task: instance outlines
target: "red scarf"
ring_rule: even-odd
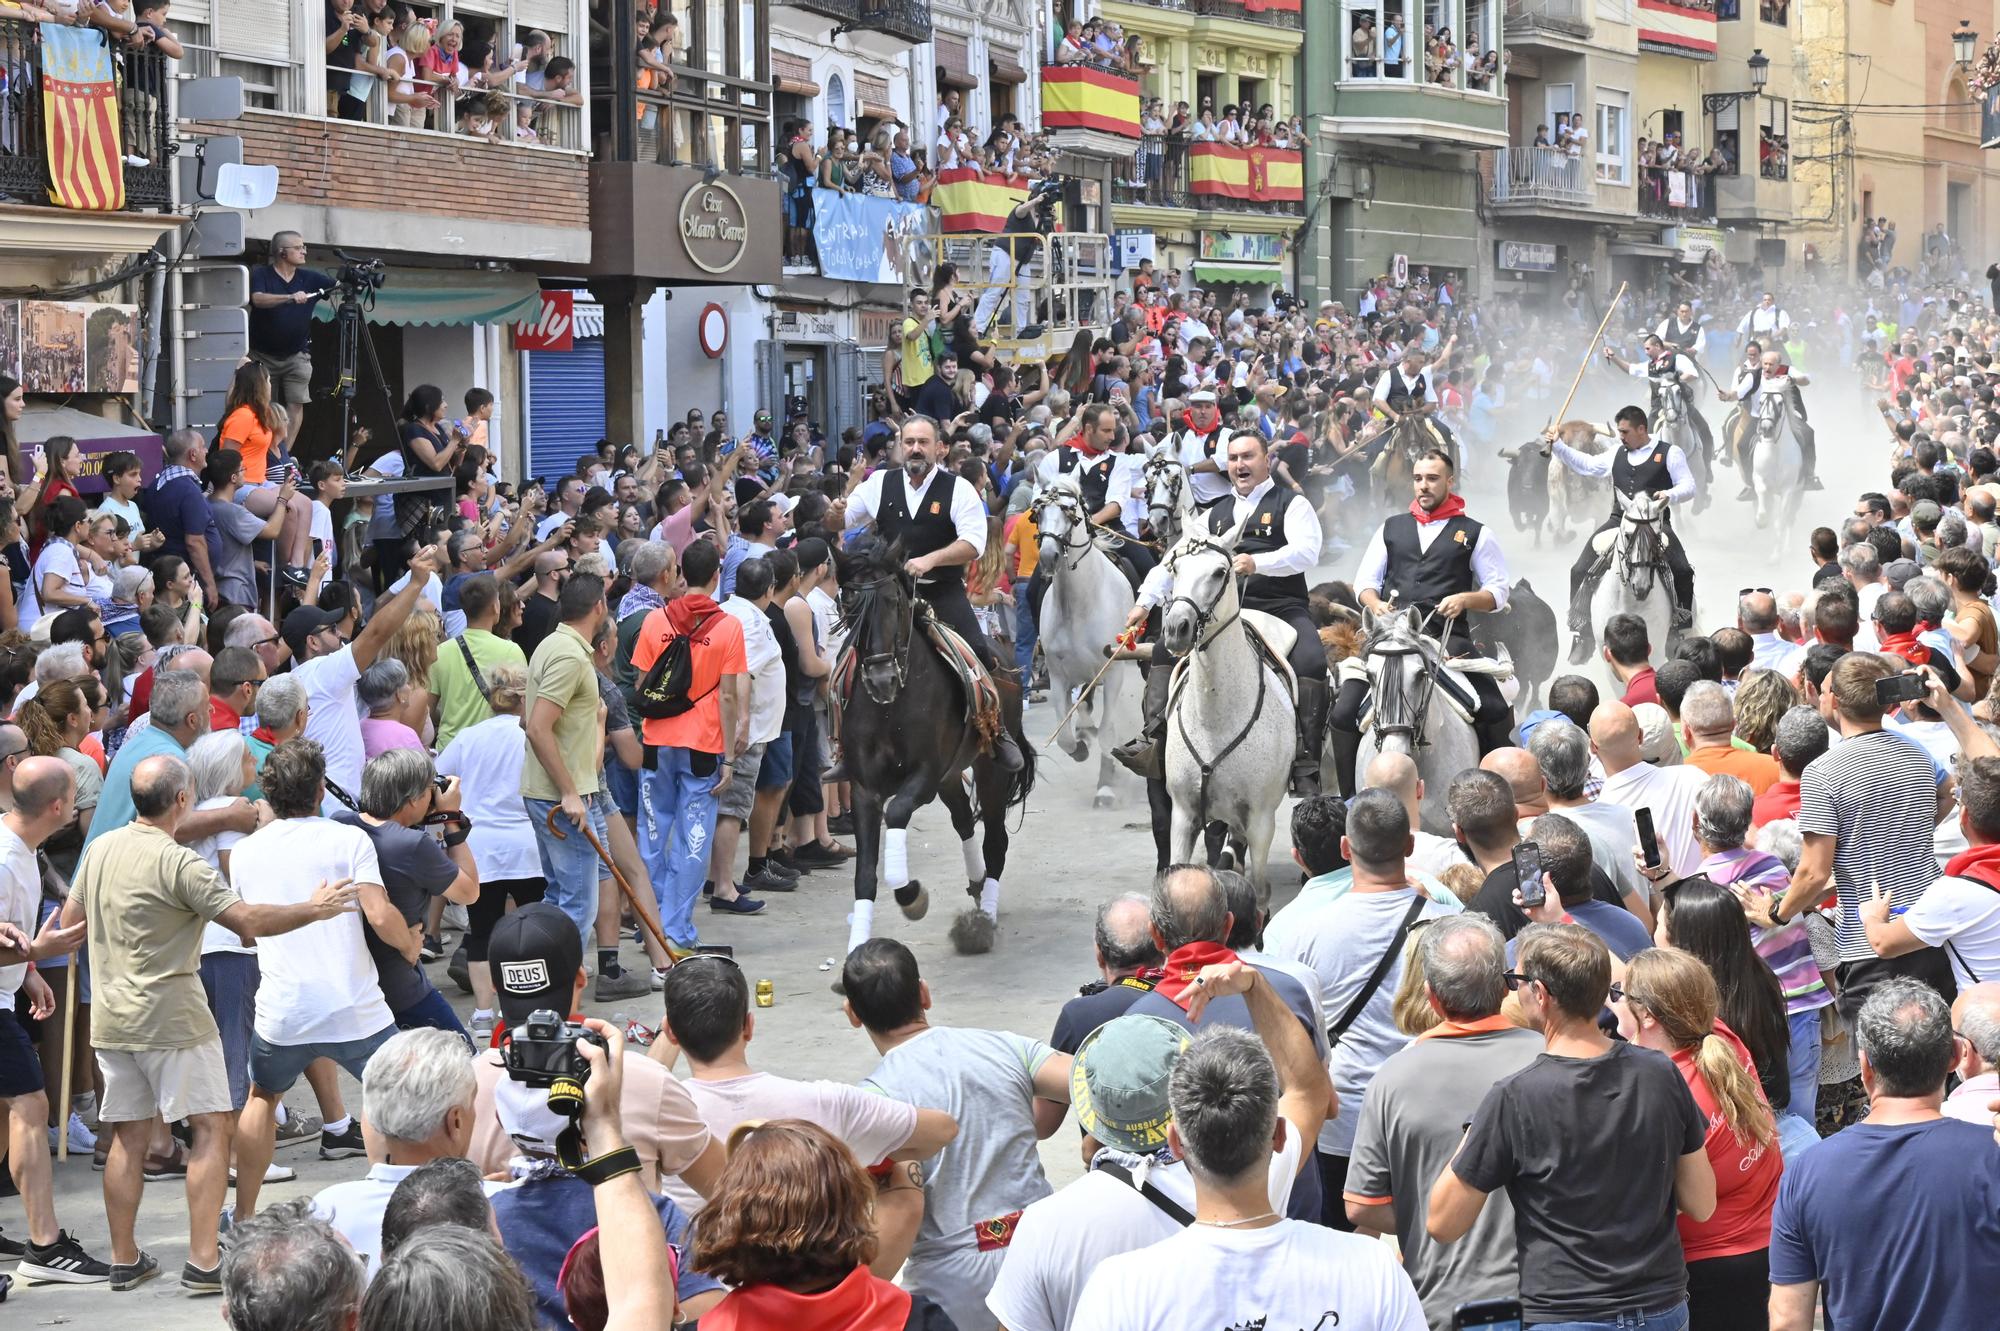
[[[251,732],[251,738],[274,747],[279,743],[274,733],[267,727],[261,725]]]
[[[1410,506],[1410,512],[1420,526],[1435,522],[1441,522],[1464,513],[1465,505],[1462,497],[1456,494],[1451,494],[1433,510],[1427,510],[1423,508],[1420,501],[1413,499]]]
[[[1967,878],[2000,893],[2000,844],[1987,844],[1973,847],[1952,858],[1944,868],[1948,876]]]
[[[1927,665],[1931,659],[1931,650],[1920,642],[1914,632],[1881,635],[1878,642],[1880,652],[1899,657],[1916,666]]]
[[[779,1327],[789,1331],[903,1331],[910,1312],[911,1296],[900,1288],[873,1275],[865,1266],[858,1266],[839,1285],[818,1294],[797,1294],[774,1285],[756,1285],[734,1290],[701,1319],[706,1331],[768,1331]]]
[[[668,603],[665,608],[669,624],[676,635],[687,635],[698,621],[719,611],[717,603],[704,592],[690,591]]]
[[[1237,960],[1236,952],[1222,944],[1199,941],[1180,947],[1167,957],[1164,974],[1155,987],[1156,991],[1186,1010],[1188,1005],[1184,997],[1193,986],[1193,980],[1205,966]]]

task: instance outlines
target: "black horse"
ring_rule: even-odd
[[[1035,758],[1021,730],[1021,698],[1017,680],[998,679],[1004,724],[1013,732],[1025,760],[1022,770],[1010,774],[983,753],[979,731],[969,723],[964,684],[931,643],[920,621],[928,616],[896,546],[870,537],[840,559],[842,621],[847,640],[834,675],[842,751],[854,794],[855,900],[875,901],[879,860],[905,917],[920,920],[929,907],[921,882],[907,876],[907,829],[915,811],[935,797],[943,802],[964,847],[971,907],[954,921],[952,940],[965,953],[989,950],[1008,846],[1007,811],[1024,804],[1034,784]],[[984,822],[983,842],[974,846],[975,826]],[[971,767],[970,790],[961,775]]]

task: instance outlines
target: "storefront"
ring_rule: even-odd
[[[822,428],[829,440],[837,440],[844,427],[865,424],[869,368],[862,348],[862,311],[811,308],[792,301],[778,301],[772,315],[772,336],[758,344],[759,405],[770,409],[782,420],[798,412]],[[880,355],[876,354],[873,377],[879,379]],[[879,317],[887,311],[873,311]]]
[[[1493,242],[1495,259],[1494,297],[1530,311],[1544,311],[1554,308],[1566,286],[1564,245],[1538,241],[1497,239]]]
[[[516,324],[511,336],[521,360],[526,400],[526,475],[549,480],[572,471],[581,455],[593,452],[599,440],[606,437],[604,316],[602,306],[578,291],[543,292],[543,317],[533,324]]]
[[[1239,291],[1248,292],[1252,307],[1262,308],[1268,305],[1273,288],[1288,285],[1290,264],[1284,236],[1279,234],[1242,232],[1226,230],[1205,230],[1199,233],[1199,243],[1192,274],[1196,285],[1206,289],[1219,288],[1231,298]]]

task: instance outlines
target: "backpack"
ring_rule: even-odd
[[[656,660],[648,669],[637,685],[636,709],[643,720],[676,718],[691,710],[701,699],[714,691],[714,686],[699,697],[691,696],[693,677],[693,641],[721,611],[717,610],[703,616],[695,622],[689,633],[670,635]]]

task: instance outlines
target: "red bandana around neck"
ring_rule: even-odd
[[[1192,989],[1194,979],[1205,966],[1237,960],[1237,953],[1223,944],[1200,941],[1182,946],[1169,955],[1165,964],[1165,973],[1155,986],[1155,990],[1186,1011],[1188,991]]]
[[[1884,634],[1880,636],[1878,646],[1881,653],[1899,657],[1916,666],[1927,665],[1931,659],[1931,649],[1917,640],[1916,633],[1912,632],[1902,634]]]
[[[1441,522],[1463,514],[1465,510],[1465,503],[1460,495],[1451,494],[1433,510],[1427,510],[1423,508],[1420,501],[1413,499],[1410,506],[1410,512],[1420,526],[1426,525],[1432,522]]]
[[[1947,876],[1967,878],[2000,893],[2000,844],[1977,845],[1952,858],[1945,866]]]

